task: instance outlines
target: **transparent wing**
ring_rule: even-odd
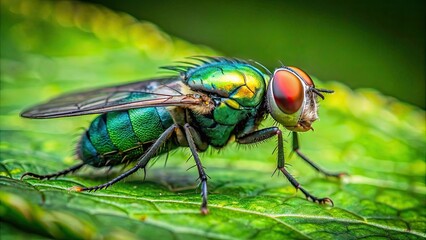
[[[121,85],[85,91],[62,95],[51,100],[43,104],[37,105],[22,112],[20,116],[28,118],[53,118],[75,116],[90,114],[96,114],[115,111],[154,106],[171,106],[194,107],[206,105],[206,96],[201,96],[204,94],[192,92],[178,77],[169,77],[137,82]]]

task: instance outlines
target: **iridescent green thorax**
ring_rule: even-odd
[[[193,118],[194,124],[198,125],[200,132],[207,138],[209,143],[215,147],[222,147],[226,145],[233,135],[239,135],[243,131],[239,126],[245,126],[244,129],[253,129],[257,127],[254,123],[253,118],[257,117],[258,110],[264,101],[266,90],[266,78],[264,74],[256,68],[248,63],[236,60],[224,59],[216,59],[215,61],[207,62],[201,65],[189,69],[184,74],[184,81],[192,90],[197,91],[210,93],[210,97],[214,100],[216,106],[212,112],[208,115],[193,114]],[[246,124],[253,125],[247,128]]]
[[[217,61],[209,62],[190,69],[185,74],[185,80],[188,85],[194,90],[209,92],[228,99],[227,104],[236,109],[248,107],[254,107],[260,104],[263,100],[266,89],[266,80],[263,73],[253,66],[245,62],[234,60],[220,59]]]

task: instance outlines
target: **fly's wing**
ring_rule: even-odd
[[[178,106],[190,108],[206,108],[210,105],[208,97],[204,94],[191,91],[178,77],[170,77],[166,78],[156,79],[97,89],[63,95],[55,98],[43,104],[35,106],[21,113],[21,117],[32,118],[53,118],[75,116],[91,114],[98,114],[113,111],[125,110],[129,109],[158,106]]]

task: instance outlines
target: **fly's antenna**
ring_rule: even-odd
[[[281,60],[278,60],[278,62],[282,65],[280,66],[284,68],[285,66]]]
[[[321,93],[328,93],[326,94],[334,93],[334,90],[322,89],[318,89],[313,87],[312,90],[315,94],[317,94],[320,98],[324,100],[325,98],[323,94]]]

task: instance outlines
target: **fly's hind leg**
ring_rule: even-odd
[[[74,187],[71,189],[79,192],[84,191],[94,191],[107,188],[134,173],[140,169],[144,169],[144,172],[146,166],[151,158],[156,155],[157,152],[166,141],[170,138],[177,127],[177,125],[173,124],[161,134],[159,138],[154,142],[144,155],[140,157],[136,165],[124,173],[106,183],[97,186],[89,187]]]
[[[238,137],[236,141],[241,144],[249,144],[263,141],[272,137],[277,136],[278,140],[278,149],[277,147],[278,152],[277,169],[281,171],[288,180],[294,187],[302,192],[308,200],[322,204],[329,203],[332,205],[334,205],[332,200],[329,198],[318,198],[311,194],[305,189],[301,186],[299,182],[289,173],[285,167],[284,149],[283,142],[282,133],[280,129],[276,127],[267,128],[252,132],[240,137]]]
[[[200,210],[201,210],[201,213],[205,215],[208,214],[207,201],[208,194],[207,185],[207,175],[205,172],[200,160],[197,150],[196,144],[194,140],[200,141],[198,134],[187,122],[184,126],[185,133],[188,144],[195,161],[199,175],[199,178],[201,182],[201,192],[202,202]],[[197,142],[197,144],[202,144],[201,142]]]
[[[66,175],[66,174],[74,172],[84,166],[86,163],[83,162],[79,164],[71,167],[67,169],[51,174],[41,175],[35,173],[29,172],[24,173],[21,177],[21,181],[24,177],[29,176],[36,178],[41,180],[44,179],[56,178],[60,176]]]
[[[292,135],[292,139],[293,151],[301,158],[316,170],[321,173],[328,177],[333,177],[340,178],[346,175],[348,174],[346,173],[341,172],[337,173],[333,173],[326,170],[322,168],[308,158],[303,154],[300,152],[300,148],[299,143],[298,136],[297,132],[293,132]]]

